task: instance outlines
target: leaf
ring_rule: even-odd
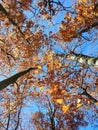
[[[94,103],[98,106],[98,102]]]
[[[87,0],[78,0],[78,2],[85,2],[86,4]]]
[[[44,89],[44,86],[41,86],[39,87],[41,91],[42,90]]]
[[[82,106],[82,104],[81,103],[77,103],[77,106],[76,107],[78,108]]]
[[[63,103],[63,99],[58,99],[55,101],[59,104],[62,104]]]
[[[77,103],[80,103],[81,100],[79,99],[78,98]]]
[[[39,68],[37,69],[42,69],[41,65],[36,66]]]
[[[64,105],[62,107],[62,111],[65,113],[68,111],[69,107],[70,106]]]
[[[61,91],[62,94],[66,94],[66,91],[64,90]]]
[[[34,76],[30,74],[26,77],[29,79],[32,79],[33,77]]]
[[[17,59],[18,55],[19,49],[17,48],[15,48],[14,51],[14,55]]]

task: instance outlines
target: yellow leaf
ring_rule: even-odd
[[[69,108],[69,106],[65,105],[63,107],[62,105],[62,110],[65,114],[68,110]]]
[[[17,57],[18,57],[18,54],[19,50],[20,49],[16,48],[14,50],[14,56]]]
[[[39,70],[37,69],[33,71],[35,72],[33,73],[38,74],[39,72]]]
[[[78,2],[82,2],[82,0],[78,0]]]
[[[63,100],[64,99],[57,99],[56,102],[60,104],[62,104]]]
[[[83,2],[88,2],[88,0],[83,0]]]
[[[66,91],[64,90],[61,91],[62,94],[66,94]]]
[[[6,114],[10,113],[8,112],[10,111],[6,110]]]
[[[36,66],[39,68],[37,69],[42,69],[41,65]]]
[[[34,55],[33,57],[33,61],[37,61],[38,60],[38,56]]]
[[[98,102],[94,103],[98,106]]]
[[[80,103],[82,101],[79,99],[78,98],[77,103]]]
[[[81,107],[82,105],[83,104],[79,103],[77,104],[77,108]]]
[[[25,39],[28,39],[30,36],[26,34],[25,37]]]
[[[78,2],[85,2],[86,4],[87,0],[78,0]]]
[[[41,91],[42,90],[44,89],[44,86],[41,86],[39,87]]]

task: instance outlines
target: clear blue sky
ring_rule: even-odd
[[[87,126],[89,127],[83,128],[78,129],[80,130],[98,130],[98,128],[91,127],[91,125]]]

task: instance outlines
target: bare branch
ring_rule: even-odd
[[[9,112],[8,119],[7,126],[6,130],[10,129],[9,128],[10,118],[10,110]]]
[[[83,92],[79,95],[85,95],[85,96],[89,98],[87,99],[89,99],[95,103],[98,102],[97,100],[88,93],[86,89],[82,88],[83,90]]]
[[[20,117],[21,112],[22,108],[22,105],[21,105],[18,113],[18,117],[17,124],[15,128],[15,130],[17,130],[19,125]]]

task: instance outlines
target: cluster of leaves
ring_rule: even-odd
[[[73,39],[77,39],[78,42],[89,42],[89,41],[84,34],[86,32],[89,36],[94,34],[97,38],[97,33],[98,19],[97,17],[98,13],[97,0],[79,0],[74,3],[69,7],[64,1],[44,0],[39,1],[33,0],[23,1],[25,0],[1,0],[0,5],[0,69],[1,77],[6,78],[6,79],[0,82],[0,103],[1,107],[0,114],[1,117],[0,122],[0,129],[4,130],[8,130],[12,129],[14,130],[23,129],[46,130],[78,130],[80,126],[85,127],[88,125],[88,119],[89,115],[92,116],[91,120],[94,125],[93,119],[97,122],[98,102],[97,103],[98,97],[98,74],[97,72],[98,68],[94,68],[85,64],[80,64],[67,58],[66,53],[71,53],[71,47],[70,43],[75,44]],[[59,28],[58,32],[53,32],[52,27],[55,27],[55,25],[52,26],[52,21],[54,17],[60,20],[58,13],[62,15],[62,10],[64,13],[64,18],[59,25],[58,24]],[[45,31],[46,28],[49,28],[45,22],[45,20],[51,22],[50,32]],[[90,109],[93,113],[88,113]],[[29,104],[32,111],[28,108]],[[65,52],[60,54],[59,51]],[[28,113],[26,117],[26,109]],[[57,53],[54,48],[54,47],[56,47]],[[42,16],[44,16],[44,22]],[[94,38],[90,40],[94,41]],[[77,48],[78,43],[76,43]],[[53,21],[56,23],[57,21]],[[12,74],[16,73],[16,75]],[[35,106],[32,104],[36,104]]]
[[[97,13],[95,9],[95,3],[88,0],[84,0],[86,1],[80,1],[80,2],[75,4],[74,6],[73,4],[74,12],[76,13],[69,13],[71,12],[66,13],[64,20],[63,22],[62,20],[62,25],[61,23],[59,34],[60,32],[60,37],[66,42],[74,40],[72,39],[75,38],[81,38],[81,36],[82,36],[84,32],[86,32],[90,31],[90,29],[97,26],[96,23],[97,25]]]

